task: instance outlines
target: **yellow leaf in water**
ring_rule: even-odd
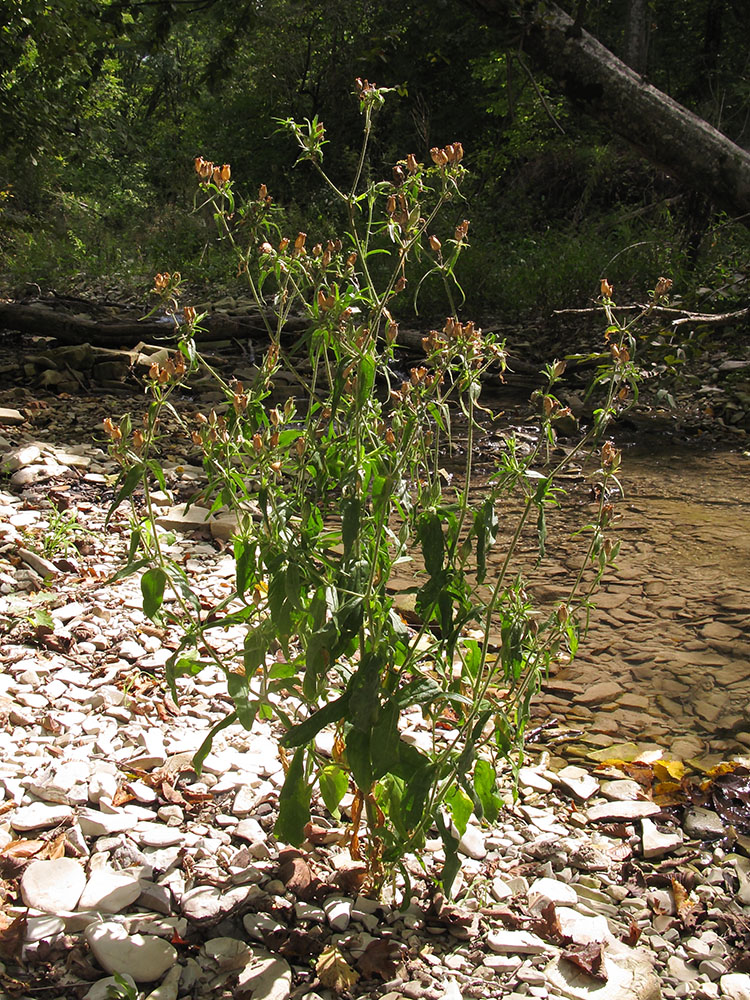
[[[687,770],[683,762],[678,760],[663,760],[652,763],[654,775],[658,781],[670,782],[668,781],[680,782],[687,772]]]
[[[322,985],[339,993],[351,988],[359,977],[358,973],[350,967],[339,950],[333,946],[328,946],[321,953],[316,964],[316,971]]]

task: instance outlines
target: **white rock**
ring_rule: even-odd
[[[182,843],[185,835],[177,828],[154,822],[139,822],[133,833],[133,838],[138,842],[150,847],[161,848],[173,846]]]
[[[552,783],[535,769],[528,767],[520,767],[518,774],[518,780],[522,788],[527,788],[543,792],[549,792],[553,788]]]
[[[720,977],[719,983],[723,997],[727,1000],[750,1000],[750,975],[743,973],[729,973]]]
[[[21,881],[21,891],[24,902],[27,906],[54,914],[64,911],[74,910],[86,884],[86,877],[82,866],[74,859],[60,858],[55,860],[35,861],[30,863],[24,872]]]
[[[34,802],[27,806],[18,808],[11,816],[10,821],[13,828],[19,831],[27,831],[52,827],[73,818],[73,809],[66,805],[50,805],[44,802]]]
[[[243,886],[224,891],[217,887],[201,885],[191,889],[183,895],[180,904],[183,915],[188,919],[197,922],[201,922],[216,919],[228,913],[236,906],[242,903],[251,892],[251,888]]]
[[[29,916],[26,920],[24,943],[27,944],[43,940],[51,941],[65,931],[65,922],[61,917],[51,916],[37,917]]]
[[[141,885],[139,879],[135,876],[126,872],[120,872],[107,868],[96,868],[91,874],[78,903],[78,910],[96,910],[106,913],[118,913],[134,902],[141,895]]]
[[[56,577],[60,575],[60,570],[49,560],[29,550],[22,548],[18,548],[18,554],[23,561],[37,574],[43,578],[52,577]]]
[[[344,931],[350,925],[353,902],[351,899],[341,896],[332,896],[324,901],[323,908],[331,928],[335,931]]]
[[[85,937],[97,961],[107,972],[122,974],[129,972],[137,982],[152,982],[158,979],[177,962],[177,953],[174,947],[165,940],[154,936],[137,934],[129,935],[123,926],[117,922],[94,922],[86,928]]]
[[[90,778],[88,792],[90,801],[97,804],[104,798],[111,802],[114,798],[118,790],[119,782],[116,774],[101,770],[97,770]]]
[[[258,913],[248,913],[243,918],[243,925],[249,937],[259,941],[264,941],[264,934],[285,930],[285,926],[266,913],[260,912]]]
[[[606,918],[602,915],[592,916],[583,915],[576,910],[566,906],[559,906],[555,910],[563,935],[572,939],[575,943],[583,945],[593,942],[603,943],[609,941],[612,937]]]
[[[593,978],[578,966],[561,958],[555,958],[545,969],[549,991],[571,1000],[638,1000],[661,1000],[662,994],[659,980],[648,957],[642,951],[614,942],[607,945],[603,952],[603,964],[607,982]]]
[[[466,829],[458,844],[458,852],[476,860],[481,860],[486,856],[487,850],[484,841],[484,837],[481,831],[478,827],[469,824]]]
[[[683,840],[682,830],[678,830],[670,834],[661,833],[651,820],[644,818],[642,822],[642,850],[644,858],[657,858],[674,850],[682,844]]]
[[[107,813],[89,808],[82,808],[77,815],[81,829],[85,836],[103,836],[132,830],[139,824],[139,818],[133,814],[122,811]]]
[[[83,1000],[109,1000],[114,995],[118,995],[114,991],[118,989],[119,984],[113,976],[109,976],[97,981],[84,996]],[[136,983],[132,976],[126,973],[121,976],[136,993]]]
[[[639,819],[653,815],[661,811],[659,806],[651,801],[615,801],[589,807],[586,813],[588,821],[612,820],[625,821]]]
[[[584,769],[575,765],[568,765],[552,776],[576,798],[580,801],[585,801],[599,790],[599,782]]]
[[[177,1000],[182,972],[181,966],[173,966],[167,973],[160,985],[146,996],[146,1000]]]
[[[539,914],[543,908],[550,903],[563,904],[576,904],[578,900],[577,892],[569,885],[556,879],[543,877],[536,880],[530,887],[528,891],[528,898],[530,909]]]
[[[489,947],[494,953],[511,954],[540,954],[546,950],[547,946],[543,940],[532,932],[521,930],[495,930],[488,933],[487,942]]]
[[[239,974],[237,986],[239,993],[243,994],[251,992],[254,1000],[286,1000],[291,992],[292,972],[287,962],[261,949],[253,949],[253,958]]]

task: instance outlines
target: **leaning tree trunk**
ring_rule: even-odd
[[[522,47],[541,68],[563,85],[568,96],[636,146],[646,158],[678,177],[687,186],[698,190],[750,226],[750,154],[705,121],[648,83],[588,33],[580,29],[569,16],[552,2],[525,9],[525,26]],[[462,0],[487,26],[507,37],[510,14],[517,16],[520,8],[517,0]]]

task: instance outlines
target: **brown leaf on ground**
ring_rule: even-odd
[[[551,900],[541,910],[538,918],[531,922],[531,929],[536,933],[548,940],[559,944],[569,940],[564,934],[560,925],[555,905]]]
[[[284,851],[279,855],[280,862],[279,877],[289,891],[299,895],[307,891],[312,881],[312,873],[306,860],[297,852]]]
[[[324,946],[322,941],[316,939],[312,930],[298,928],[284,929],[263,933],[263,942],[269,950],[280,955],[292,963],[302,964],[308,964],[311,959],[317,957],[322,951]]]
[[[671,881],[677,914],[683,925],[687,930],[695,927],[703,911],[703,905],[700,901],[692,899],[689,892],[683,884],[678,879],[674,878]]]
[[[170,783],[166,781],[162,781],[160,791],[162,796],[168,803],[183,806],[188,804],[182,793],[173,787]]]
[[[389,938],[381,938],[370,942],[366,949],[357,960],[357,966],[364,978],[368,979],[376,976],[387,982],[397,977],[399,968],[404,961],[406,949],[404,944]]]
[[[39,857],[48,860],[55,860],[65,856],[67,837],[67,833],[62,833],[46,843],[44,849],[39,852]]]
[[[629,927],[626,933],[619,936],[625,945],[632,947],[636,945],[641,935],[642,931],[635,920],[631,918]]]
[[[361,862],[352,862],[341,866],[337,872],[335,878],[335,882],[344,894],[349,895],[357,895],[360,890],[363,886],[367,877],[367,866]]]
[[[328,946],[321,953],[316,963],[316,972],[322,985],[339,993],[350,989],[359,980],[359,974],[350,967],[339,950],[333,946]]]
[[[584,945],[572,945],[562,952],[562,957],[576,965],[595,978],[604,982],[608,979],[603,960],[602,946],[600,942],[591,942]]]
[[[26,913],[19,915],[9,923],[5,923],[6,919],[5,915],[0,915],[0,919],[4,925],[0,930],[0,956],[12,960],[19,960],[26,935]]]
[[[18,839],[10,842],[0,851],[0,857],[17,858],[23,859],[32,857],[45,848],[47,842],[39,839],[30,840],[22,839]]]

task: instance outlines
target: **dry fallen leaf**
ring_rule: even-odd
[[[26,936],[26,914],[24,913],[15,918],[11,923],[0,929],[0,956],[7,959],[13,960],[17,960],[20,956]]]
[[[318,958],[316,965],[316,972],[322,985],[338,993],[343,992],[351,988],[359,978],[359,974],[350,967],[339,950],[333,946],[326,947]]]
[[[377,976],[386,982],[396,978],[399,966],[403,963],[405,951],[405,945],[390,938],[382,938],[371,941],[357,960],[357,965],[362,975],[366,978]]]
[[[603,962],[602,946],[600,942],[590,942],[584,945],[574,944],[562,952],[562,957],[575,964],[592,976],[606,983],[608,977]]]

